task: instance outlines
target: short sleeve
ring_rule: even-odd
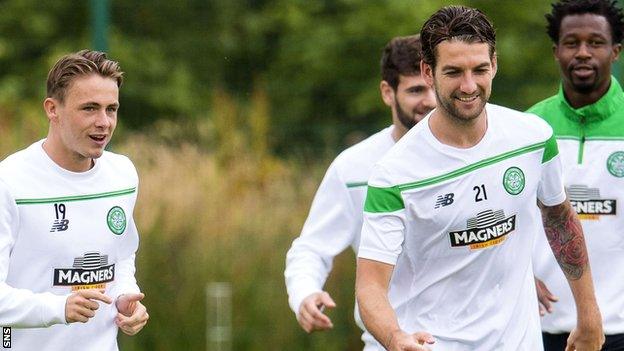
[[[399,188],[391,185],[386,172],[382,167],[376,166],[368,186],[364,212],[364,216],[360,246],[358,252],[358,257],[395,265],[402,248],[405,232],[405,207]]]
[[[542,172],[539,185],[538,187],[537,196],[541,203],[547,206],[554,206],[563,202],[566,198],[563,175],[562,165],[555,137],[552,134],[551,137],[546,141],[542,161]]]

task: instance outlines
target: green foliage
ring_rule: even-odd
[[[306,150],[317,152],[327,150],[333,153],[345,146],[345,137],[355,131],[370,133],[389,123],[389,113],[378,97],[379,59],[383,46],[393,36],[417,33],[426,18],[441,6],[459,3],[480,8],[492,19],[498,30],[499,71],[491,101],[523,109],[555,92],[559,78],[544,27],[543,14],[549,10],[549,3],[539,0],[495,2],[487,0],[446,1],[380,0],[327,0],[323,1],[277,0],[150,1],[110,0],[109,55],[120,61],[127,77],[122,93],[121,117],[125,126],[138,130],[165,119],[181,123],[208,118],[215,90],[225,91],[239,103],[248,103],[257,87],[265,91],[271,115],[266,132],[270,136],[269,151],[284,154]],[[0,41],[0,102],[40,101],[45,93],[43,83],[49,66],[62,54],[89,46],[90,26],[89,2],[58,1],[41,3],[31,0],[8,0],[0,3],[0,28],[5,35]]]

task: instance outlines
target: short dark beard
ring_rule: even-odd
[[[394,103],[396,112],[398,120],[407,130],[409,130],[414,127],[417,123],[416,119],[414,118],[414,114],[411,115],[403,110],[398,101],[395,94]]]
[[[572,87],[574,91],[580,94],[589,94],[598,88],[596,83],[595,82],[591,83],[588,83],[576,84],[572,81]]]

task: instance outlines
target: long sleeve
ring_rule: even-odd
[[[128,293],[139,293],[140,289],[137,283],[135,276],[136,267],[135,266],[135,258],[139,243],[139,237],[137,228],[134,219],[134,210],[138,188],[132,205],[133,211],[129,217],[127,231],[124,235],[124,241],[117,247],[118,255],[118,261],[116,262],[115,277],[115,284],[109,293],[112,298],[115,299],[120,295]]]
[[[8,285],[6,281],[10,266],[12,249],[17,238],[19,218],[18,211],[15,201],[9,192],[5,183],[0,181],[0,301],[0,325],[22,328],[41,327],[65,323],[65,304],[68,295],[61,296],[50,293],[35,293],[26,289],[17,289]]]
[[[117,262],[116,267],[116,275],[115,280],[117,281],[115,287],[111,290],[110,294],[113,299],[115,299],[123,294],[132,293],[139,293],[140,289],[137,284],[135,276],[135,254],[128,257]]]
[[[346,183],[342,180],[337,170],[336,160],[328,170],[315,196],[307,219],[300,236],[293,243],[287,254],[286,262],[285,277],[290,307],[296,314],[303,299],[307,296],[315,292],[321,291],[331,269],[334,257],[351,245],[359,234],[362,215],[362,208],[354,208]]]

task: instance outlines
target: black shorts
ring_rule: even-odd
[[[564,351],[566,346],[569,333],[560,334],[556,334],[542,333],[544,348],[545,351]],[[624,334],[615,334],[611,335],[606,335],[605,343],[600,351],[624,351]]]

